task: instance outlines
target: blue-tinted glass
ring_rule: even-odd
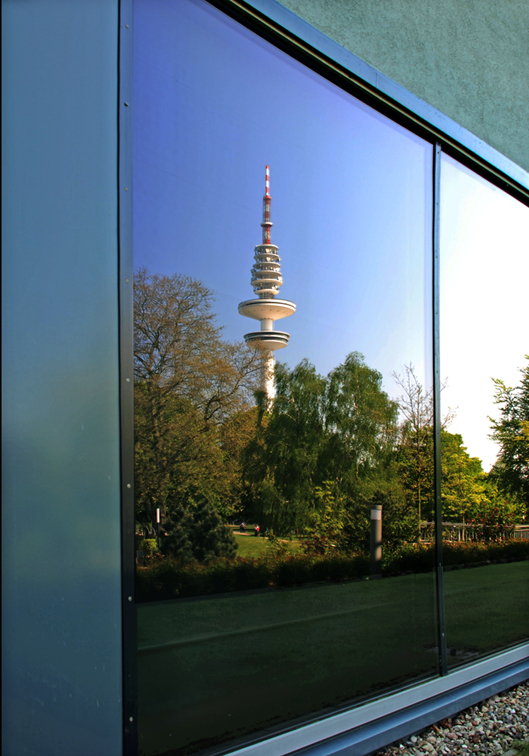
[[[527,465],[529,447],[526,432],[529,392],[526,284],[529,277],[529,260],[527,238],[528,208],[448,157],[442,162],[441,221],[441,370],[446,383],[441,397],[446,426],[442,432],[442,489],[446,571],[444,576],[449,660],[457,665],[529,637],[529,562],[523,560],[529,552]],[[452,569],[465,565],[474,569]]]
[[[138,569],[139,668],[140,744],[146,754],[196,751],[370,697],[381,691],[437,672],[431,544],[424,544],[432,517],[431,342],[431,147],[202,2],[175,3],[138,2],[135,6],[134,245],[136,308],[136,483],[139,552],[148,559],[147,539],[164,554]],[[267,396],[251,391],[263,387],[262,366],[249,373],[253,352],[243,346],[245,334],[262,346],[286,339],[289,344],[276,351],[275,389]],[[382,580],[369,580],[371,512],[382,512]],[[270,170],[271,246],[261,228],[266,165]],[[247,318],[259,306],[259,292],[269,308]],[[159,545],[156,517],[161,514]]]

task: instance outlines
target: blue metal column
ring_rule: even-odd
[[[3,430],[3,716],[2,753],[8,756],[25,753],[86,756],[122,754],[122,683],[118,333],[118,223],[117,190],[118,0],[63,2],[56,0],[3,1],[3,343],[4,383]]]

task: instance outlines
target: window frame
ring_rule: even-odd
[[[269,738],[261,738],[230,753],[248,756],[288,755],[302,749],[304,754],[345,754],[354,746],[356,754],[367,754],[529,678],[529,642],[451,671],[447,670],[442,581],[440,466],[439,275],[440,165],[443,151],[529,207],[529,173],[467,130],[372,67],[274,0],[205,0],[212,5],[311,69],[430,143],[433,151],[433,357],[435,432],[435,492],[437,549],[436,574],[439,651],[439,676],[433,680],[409,685],[398,691],[298,727],[285,727],[284,731]],[[134,0],[119,0],[119,86],[118,103],[119,159],[118,174],[119,242],[120,392],[121,450],[123,693],[123,753],[138,756],[137,724],[136,609],[134,598],[134,455],[132,257],[132,167],[133,64],[132,35],[134,16]]]

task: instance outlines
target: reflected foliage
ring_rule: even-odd
[[[136,519],[150,533],[156,520],[156,509],[160,508],[163,520],[170,519],[175,534],[173,541],[182,553],[199,553],[195,547],[184,546],[186,539],[176,535],[178,517],[182,528],[192,529],[196,518],[193,510],[200,507],[202,520],[223,541],[209,514],[214,510],[225,520],[240,503],[241,478],[236,447],[245,434],[237,435],[234,425],[241,429],[253,404],[253,395],[261,366],[261,356],[240,343],[232,344],[221,339],[221,330],[215,325],[212,307],[212,292],[199,281],[185,276],[158,276],[140,268],[134,279],[135,456],[135,483]],[[190,544],[195,543],[189,532]]]
[[[404,488],[407,501],[411,510],[415,512],[417,517],[416,526],[418,532],[422,520],[430,521],[434,519],[434,445],[433,428],[434,422],[433,391],[425,389],[418,379],[413,366],[405,366],[405,375],[394,373],[393,377],[402,391],[399,403],[402,420],[400,430],[398,457],[399,478]],[[450,421],[450,414],[445,418],[444,426]]]
[[[460,434],[452,434],[443,429],[441,433],[442,489],[443,522],[464,523],[474,529],[473,533],[488,542],[511,536],[516,523],[522,521],[523,511],[518,502],[499,490],[494,474],[487,475],[483,470],[481,460],[468,454]]]
[[[371,507],[382,505],[384,546],[390,550],[421,540],[421,524],[434,519],[433,393],[423,387],[411,365],[394,377],[402,392],[399,401],[391,400],[382,387],[382,376],[355,351],[324,378],[307,359],[292,368],[277,362],[275,371],[276,397],[271,404],[258,388],[263,356],[241,344],[225,342],[213,316],[212,292],[197,280],[178,275],[172,277],[152,275],[142,268],[135,276],[135,480],[137,521],[152,534],[158,507],[162,514],[163,552],[186,562],[232,557],[236,550],[234,537],[224,523],[235,518],[260,523],[262,533],[289,538],[296,534],[307,557],[362,553],[369,549]],[[452,413],[444,417],[441,438],[443,521],[462,525],[466,536],[490,542],[507,537],[526,510],[528,493],[529,379],[527,367],[520,386],[512,389],[495,380],[502,417],[493,423],[493,435],[503,449],[492,473],[485,475],[480,460],[468,454],[460,435],[447,432]]]
[[[268,527],[279,533],[286,534],[293,530],[319,530],[326,542],[353,530],[346,525],[366,514],[366,500],[375,490],[388,488],[394,475],[392,464],[397,434],[398,405],[382,390],[382,375],[366,365],[361,354],[353,353],[324,379],[306,359],[293,369],[281,364],[276,364],[276,397],[268,417],[261,411],[261,422],[244,455],[244,476],[250,488],[254,514]]]
[[[443,430],[441,436],[442,488],[443,520],[450,522],[464,522],[477,517],[483,503],[487,496],[487,477],[482,468],[481,460],[470,456],[467,452],[461,434],[452,434],[447,431]]]
[[[500,455],[490,475],[496,480],[500,490],[517,498],[525,509],[525,515],[529,514],[529,356],[525,356],[528,364],[521,370],[522,378],[519,385],[515,387],[507,387],[503,381],[494,378],[495,389],[495,402],[500,408],[500,420],[491,419],[492,429],[491,437],[500,445]]]
[[[171,555],[182,561],[196,561],[203,562],[219,557],[235,557],[237,547],[232,535],[221,519],[218,510],[218,504],[211,495],[197,491],[188,493],[185,503],[180,499],[169,502],[168,513],[164,521],[165,536],[162,540],[163,553]]]

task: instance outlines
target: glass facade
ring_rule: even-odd
[[[287,55],[202,0],[169,3],[135,2],[134,76],[135,486],[137,531],[138,703],[140,752],[151,756],[228,750],[440,674],[434,563],[435,538],[433,329],[433,144],[400,126]],[[443,375],[441,449],[447,643],[450,664],[459,664],[526,638],[527,616],[519,607],[515,623],[500,622],[511,594],[500,595],[503,581],[515,586],[524,579],[525,564],[513,547],[511,563],[474,566],[491,560],[491,541],[476,515],[492,501],[493,478],[473,458],[494,461],[498,446],[485,448],[489,407],[469,378],[483,375],[477,356],[484,348],[482,318],[488,312],[496,268],[482,259],[482,214],[495,224],[479,191],[490,192],[508,214],[494,226],[516,266],[521,256],[519,228],[528,208],[443,157],[441,195],[441,370]],[[512,357],[523,360],[523,313],[512,333]],[[514,542],[513,529],[497,538],[497,561],[505,559],[504,544]],[[492,375],[507,362],[500,351],[486,364]],[[523,523],[524,499],[516,499],[515,524]],[[269,343],[287,344],[270,356]]]
[[[527,543],[527,480],[528,448],[524,439],[528,395],[526,283],[529,277],[529,260],[527,240],[528,208],[450,158],[443,157],[441,187],[441,371],[446,384],[441,395],[445,427],[441,433],[443,515],[445,543],[445,591],[448,655],[450,663],[459,664],[529,638],[529,562],[519,560],[518,550]],[[454,569],[470,563],[474,569]],[[511,551],[505,547],[513,540]]]
[[[529,671],[527,628],[527,424],[526,299],[528,174],[477,136],[496,144],[501,114],[475,137],[273,0],[210,0],[263,39],[200,0],[133,0],[64,4],[43,0],[39,3],[4,2],[4,225],[4,331],[3,686],[2,753],[106,754],[245,753],[370,753],[527,678]],[[461,117],[483,111],[461,95],[470,79],[464,70],[446,91]],[[404,19],[393,13],[397,24],[383,44],[390,75]],[[520,106],[514,102],[503,144],[521,136]],[[478,32],[460,48],[467,58],[487,36]],[[503,17],[516,32],[515,17],[509,8]],[[418,87],[429,75],[416,66]],[[424,41],[419,22],[410,33]],[[372,50],[381,42],[375,23]],[[439,356],[443,389],[439,409]],[[504,72],[512,61],[495,58]]]

